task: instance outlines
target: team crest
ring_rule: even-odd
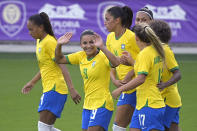
[[[4,2],[0,2],[0,11],[2,16],[0,20],[0,28],[7,36],[12,37],[19,33],[23,28],[26,20],[26,8],[24,3],[20,1],[2,1]]]
[[[93,68],[95,66],[96,62],[97,61],[93,61],[92,66]]]
[[[121,44],[121,49],[124,50],[125,50],[125,44]]]
[[[99,27],[104,34],[107,35],[108,33],[108,32],[104,24],[105,18],[105,14],[108,9],[114,6],[124,6],[125,4],[121,2],[113,1],[105,1],[107,2],[103,2],[98,5],[97,14],[97,22],[99,26]]]

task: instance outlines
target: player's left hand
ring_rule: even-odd
[[[94,32],[95,43],[94,43],[96,47],[101,48],[104,46],[103,41],[103,40],[99,34],[95,33]]]
[[[61,45],[66,44],[69,42],[72,36],[72,33],[71,32],[67,32],[67,33],[60,37],[57,41],[57,43]]]
[[[68,91],[70,91],[70,95],[72,99],[75,103],[76,104],[80,103],[81,99],[81,97],[77,91],[73,88],[70,90]]]
[[[159,89],[161,91],[166,88],[166,84],[162,82],[161,82],[157,84],[157,86]]]
[[[123,54],[122,55],[120,59],[121,64],[128,65],[129,66],[133,66],[135,62],[135,61],[132,57],[129,52],[125,51],[121,53]]]
[[[119,88],[115,89],[112,93],[112,97],[115,99],[117,99],[120,95],[122,93],[120,89],[121,88]]]

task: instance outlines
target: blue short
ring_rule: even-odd
[[[59,94],[58,92],[54,91],[51,91],[43,93],[43,95],[41,97],[39,106],[38,111],[39,112],[44,111],[42,110],[47,110],[51,112],[58,118],[60,118],[61,114],[62,110],[63,112],[64,105],[66,102],[67,98],[67,94]]]
[[[136,104],[136,91],[130,94],[123,93],[121,94],[117,103],[117,106],[125,105],[128,104],[135,108]]]
[[[135,109],[134,114],[133,114],[130,126],[130,128],[134,128],[141,129],[143,131],[148,131],[152,129],[156,129],[162,131],[164,131],[164,125],[163,123],[165,107],[164,108],[160,108],[156,109],[148,107],[143,107],[143,108],[139,110]]]
[[[106,130],[104,131],[108,131],[108,127],[112,116],[113,111],[110,111],[105,108],[99,108],[95,110],[93,110],[83,109],[82,116],[82,129],[86,130],[89,128],[87,127],[96,126],[100,126],[104,128]]]
[[[179,113],[180,107],[178,108],[172,108],[167,105],[166,106],[166,107],[164,115],[164,125],[168,128],[170,128],[172,122],[173,123],[179,124]]]

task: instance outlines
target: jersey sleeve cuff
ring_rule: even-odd
[[[71,64],[67,55],[65,55],[66,61],[67,59],[68,64]]]
[[[141,71],[143,72],[139,72],[137,73],[138,75],[143,74],[147,76],[148,74],[148,72]]]
[[[177,67],[175,67],[169,70],[172,72],[174,72],[174,71],[179,69],[178,65]]]

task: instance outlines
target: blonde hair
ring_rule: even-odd
[[[135,26],[134,27],[134,31],[136,35],[140,40],[148,45],[152,44],[155,48],[158,53],[163,59],[164,61],[165,59],[165,55],[164,50],[162,46],[162,43],[159,38],[155,33],[150,27],[148,24],[142,23],[143,24],[139,24]]]

